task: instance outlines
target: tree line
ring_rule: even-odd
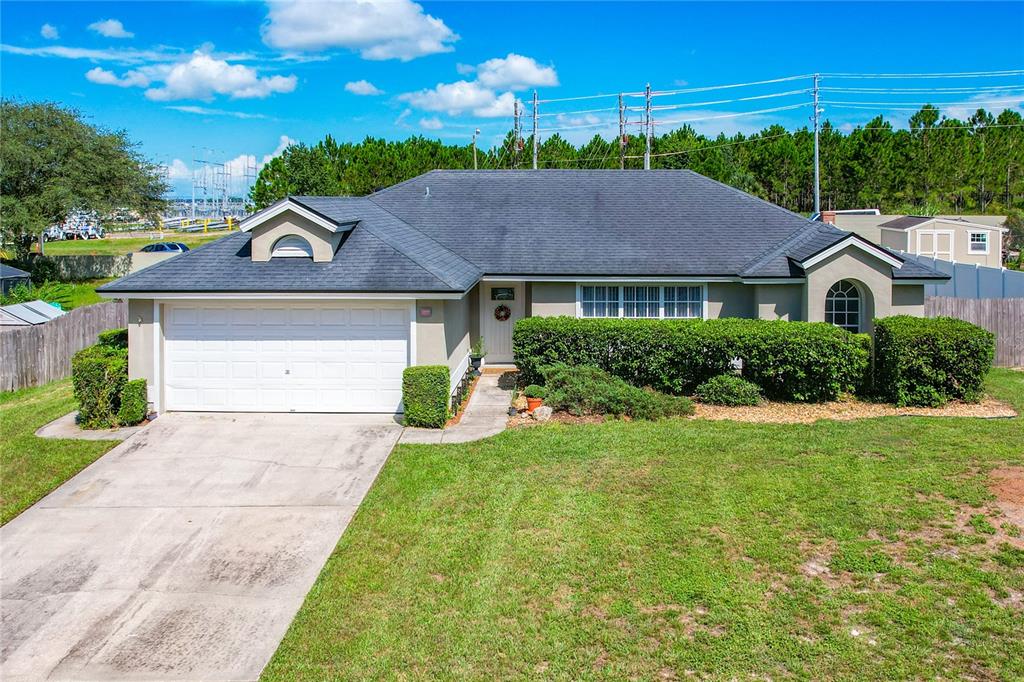
[[[928,104],[910,116],[907,128],[896,128],[881,116],[845,132],[826,121],[820,131],[822,209],[877,208],[886,213],[934,214],[941,213],[1004,213],[1024,207],[1024,127],[1021,114],[1010,109],[996,115],[981,109],[965,120],[943,117],[937,108]],[[288,195],[364,195],[433,169],[473,169],[473,151],[471,145],[452,145],[418,136],[399,141],[368,137],[357,143],[339,143],[329,135],[316,145],[295,144],[262,168],[249,197],[258,209]],[[792,132],[776,124],[753,134],[709,137],[686,125],[653,138],[651,168],[687,168],[793,210],[806,213],[813,209],[813,132],[805,127]],[[598,135],[578,147],[556,133],[539,143],[538,164],[539,168],[607,169],[642,168],[643,136],[626,137],[624,149],[618,138],[606,139]],[[479,169],[531,168],[532,138],[517,143],[510,131],[503,144],[477,153]]]

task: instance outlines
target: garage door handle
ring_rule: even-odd
[[[286,369],[285,372],[286,375],[290,374],[290,369]]]

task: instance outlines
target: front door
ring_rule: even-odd
[[[513,363],[512,338],[513,325],[524,315],[524,288],[522,283],[481,282],[480,310],[481,330],[486,352],[485,363],[490,364]]]

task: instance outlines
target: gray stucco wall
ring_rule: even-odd
[[[558,316],[563,315],[576,316],[576,284],[572,282],[534,282],[531,286],[529,301],[530,305],[528,314],[534,316]]]
[[[464,371],[465,361],[470,348],[470,338],[469,319],[470,299],[468,295],[459,300],[445,300],[444,305],[444,328],[447,358],[447,362],[452,373],[452,380],[455,381],[460,378],[460,370]]]
[[[149,299],[130,299],[128,303],[128,319],[129,353],[128,371],[129,379],[145,379],[147,383],[148,398],[151,403],[155,402],[156,392],[159,388],[154,369],[153,310],[153,301]]]
[[[759,284],[753,286],[756,315],[757,319],[774,320],[799,321],[803,319],[804,284]]]
[[[707,285],[708,290],[707,315],[708,319],[715,319],[723,317],[732,317],[749,318],[755,315],[754,303],[754,286],[737,283],[713,283]]]
[[[417,299],[416,304],[417,323],[416,328],[416,365],[447,365],[451,371],[453,381],[457,379],[457,375],[470,347],[470,319],[471,301],[468,295],[458,300]],[[424,308],[430,308],[430,317],[425,317],[420,314]]]
[[[281,238],[290,235],[296,235],[308,240],[313,250],[313,260],[317,262],[330,262],[345,233],[334,233],[297,214],[285,212],[252,229],[251,249],[252,260],[262,262],[270,260],[273,245]]]
[[[925,294],[923,285],[894,285],[892,287],[892,300],[891,315],[908,315],[920,317],[924,317],[924,302]]]

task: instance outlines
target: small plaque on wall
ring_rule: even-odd
[[[424,306],[419,309],[419,317],[432,317],[432,307]]]
[[[511,301],[515,300],[515,287],[493,287],[491,290],[491,300],[496,301]]]

